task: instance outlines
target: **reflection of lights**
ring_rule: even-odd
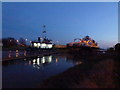
[[[24,56],[26,56],[26,51],[24,51]]]
[[[33,62],[34,63],[37,61],[34,59]]]
[[[49,63],[52,62],[52,56],[48,56],[48,61]]]
[[[58,58],[56,58],[56,64],[58,62]]]
[[[16,50],[16,57],[18,57],[19,53],[18,54],[18,50]]]
[[[25,58],[24,60],[26,60]]]
[[[11,57],[11,53],[9,53],[8,57],[10,58]]]
[[[78,65],[84,63],[80,61],[75,63]]]
[[[37,58],[37,65],[40,65],[40,58]]]
[[[16,52],[16,57],[18,57],[18,54]]]
[[[18,52],[18,50],[15,51]]]
[[[29,65],[31,65],[31,61],[29,61]]]
[[[52,56],[43,56],[42,58],[40,58],[39,57],[35,59],[33,59],[32,64],[33,64],[33,67],[37,68],[37,69],[40,69],[40,67],[42,64],[45,64],[45,62],[48,62],[49,63],[52,62]],[[31,64],[31,62],[28,63]],[[40,61],[41,60],[41,61]],[[47,61],[46,60],[47,60]]]
[[[41,59],[41,63],[45,63],[45,57],[42,57]]]

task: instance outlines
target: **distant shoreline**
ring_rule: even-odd
[[[30,53],[25,56],[23,55],[24,54],[20,55],[17,57],[15,57],[15,55],[11,57],[5,57],[3,58],[2,56],[2,61],[6,61],[18,59],[23,59],[27,58],[38,57],[38,56],[41,57],[45,55],[56,54],[56,52],[48,52],[46,51],[42,53],[37,52],[37,54],[35,50],[35,52],[30,51],[32,52],[29,51],[26,51],[26,53]],[[23,51],[21,52],[23,53]],[[14,51],[14,53],[15,53],[15,52]]]

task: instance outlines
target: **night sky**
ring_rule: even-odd
[[[2,4],[2,22],[3,38],[8,37],[13,37],[17,39],[21,37],[26,38],[29,40],[27,41],[33,40],[37,40],[37,37],[40,36],[43,29],[43,24],[47,25],[46,26],[47,32],[47,37],[53,40],[53,42],[61,44],[65,44],[71,42],[76,38],[81,38],[87,35],[88,35],[92,38],[97,42],[98,42],[99,46],[103,48],[109,47],[115,45],[118,41],[118,3],[116,2],[73,2],[45,2],[34,2],[36,3],[30,2],[20,2],[16,3],[10,2],[9,3],[5,2],[3,3]]]

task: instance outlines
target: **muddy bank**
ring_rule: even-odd
[[[91,57],[91,61],[86,62],[69,69],[66,71],[58,75],[52,77],[44,81],[42,84],[36,86],[39,88],[114,88],[119,87],[119,70],[118,72],[119,61],[114,59],[115,58],[103,58],[105,59],[98,57],[94,58],[96,59],[93,59],[93,61]]]

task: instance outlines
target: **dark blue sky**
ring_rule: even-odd
[[[9,2],[11,3],[5,3],[5,2],[1,5],[3,5],[2,9],[3,19],[2,17],[3,23],[3,37],[14,37],[19,40],[19,37],[27,38],[29,40],[33,40],[37,39],[37,37],[41,35],[42,29],[43,24],[46,24],[47,28],[47,34],[48,38],[52,39],[54,42],[59,41],[60,44],[65,44],[69,42],[72,42],[74,38],[81,38],[86,35],[88,35],[92,38],[96,40],[101,47],[109,47],[114,45],[118,40],[118,3],[116,2],[78,2],[80,3],[76,2],[75,3],[71,2],[56,2],[58,3],[52,2],[46,3],[40,2],[35,2],[37,3],[29,2],[21,2],[15,3]]]

